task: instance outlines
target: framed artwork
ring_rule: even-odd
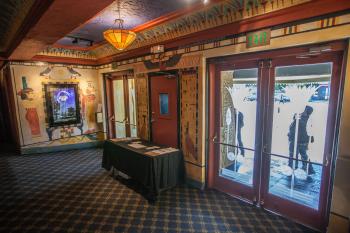
[[[44,87],[46,103],[47,115],[48,119],[49,127],[54,127],[81,123],[80,108],[79,101],[78,84],[59,84],[45,84]]]

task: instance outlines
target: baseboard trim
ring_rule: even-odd
[[[74,144],[60,145],[56,146],[40,147],[21,148],[21,150],[20,150],[22,155],[36,154],[47,153],[65,151],[69,150],[86,149],[91,148],[102,147],[104,142],[105,141],[94,141],[92,142],[87,142]]]
[[[187,177],[186,180],[186,184],[189,186],[202,190],[204,190],[205,186],[205,185],[206,184],[201,182]]]

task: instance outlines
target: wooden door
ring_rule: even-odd
[[[177,77],[173,75],[165,75],[161,76],[154,76],[150,78],[151,102],[151,109],[152,141],[157,144],[170,146],[177,148],[178,146],[178,100],[177,93],[178,86],[177,81]]]

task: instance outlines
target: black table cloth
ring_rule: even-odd
[[[154,196],[156,198],[161,191],[175,186],[183,182],[185,174],[183,156],[180,150],[174,151],[169,153],[158,155],[150,155],[144,154],[150,151],[144,148],[137,149],[127,145],[135,141],[141,141],[142,145],[149,147],[156,145],[137,139],[132,140],[124,141],[117,141],[107,140],[104,144],[102,167],[109,171],[113,167],[118,170],[128,175],[128,176],[144,185]],[[161,149],[167,147],[159,146]]]

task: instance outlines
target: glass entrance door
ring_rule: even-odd
[[[133,137],[137,137],[136,109],[135,82],[134,78],[130,78],[126,77],[115,78],[112,80],[113,106],[113,112],[114,114],[112,119],[114,124],[114,130],[115,134],[114,137],[116,138]]]
[[[300,48],[261,54],[243,55],[224,60],[217,59],[209,64],[209,162],[208,180],[209,186],[253,203],[259,206],[320,230],[325,230],[328,213],[332,162],[334,157],[334,146],[336,139],[336,124],[340,87],[340,72],[342,61],[342,46],[336,43],[338,50],[306,55],[310,48]]]
[[[267,132],[265,140],[265,149],[263,155],[265,166],[263,171],[266,175],[263,186],[265,190],[262,200],[264,207],[273,210],[320,229],[322,228],[322,214],[326,210],[330,165],[332,160],[334,132],[340,77],[337,56],[326,55],[307,59],[288,59],[288,61],[272,61],[270,84],[268,104],[271,108],[267,109],[269,117],[267,119]]]
[[[255,171],[256,145],[256,139],[255,135],[257,122],[258,90],[258,81],[259,71],[257,62],[252,62],[254,63],[241,65],[235,64],[231,66],[221,67],[219,72],[220,78],[218,88],[218,99],[217,112],[219,113],[217,134],[215,139],[216,149],[218,156],[216,163],[216,187],[221,190],[252,202],[256,201],[256,190],[259,183],[254,178],[257,171]]]

